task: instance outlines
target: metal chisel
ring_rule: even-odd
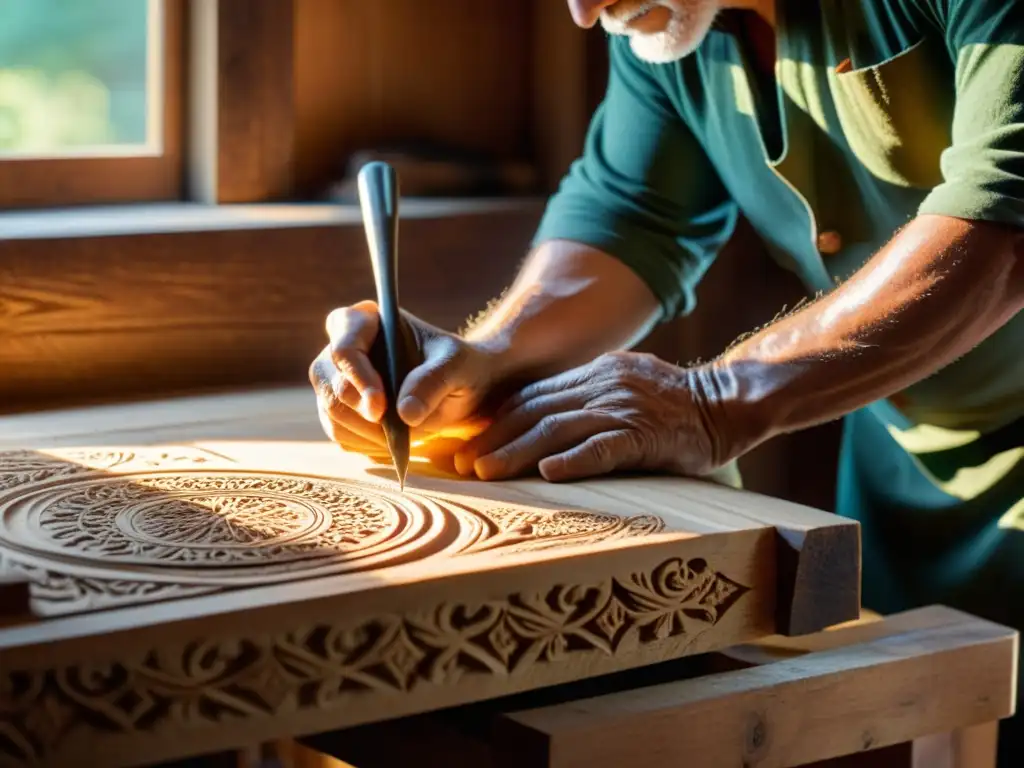
[[[379,308],[380,326],[371,356],[384,382],[387,405],[382,425],[387,445],[400,486],[403,491],[410,459],[410,429],[398,415],[397,398],[409,367],[410,350],[407,330],[400,315],[397,279],[397,258],[399,203],[398,179],[394,169],[385,162],[372,162],[362,167],[358,175],[358,190],[364,225],[371,258]]]

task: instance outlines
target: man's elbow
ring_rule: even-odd
[[[994,276],[1002,285],[1003,304],[1010,317],[1024,309],[1024,221],[1018,224],[1008,224],[983,222],[976,225],[987,230],[989,235],[977,250],[982,257],[986,257],[993,260]]]

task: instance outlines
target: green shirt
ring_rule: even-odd
[[[558,238],[582,241],[621,259],[651,286],[668,320],[693,310],[695,286],[731,233],[740,211],[751,222],[778,263],[798,274],[810,292],[829,290],[856,270],[918,214],[937,214],[1024,226],[1024,1],[1012,0],[778,0],[776,81],[766,88],[741,40],[728,29],[725,13],[695,53],[671,64],[655,65],[638,60],[623,37],[610,39],[610,77],[606,97],[593,119],[583,152],[550,202],[535,241]],[[901,430],[923,425],[957,432],[941,439],[957,440],[963,431],[991,431],[1024,416],[1024,312],[956,363],[911,387],[899,397]],[[823,234],[841,247],[827,256],[818,249]]]

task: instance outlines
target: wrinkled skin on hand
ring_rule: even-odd
[[[455,456],[455,467],[463,476],[473,474],[484,480],[502,480],[538,469],[544,479],[554,482],[576,480],[621,471],[654,471],[693,476],[707,475],[724,465],[732,456],[721,455],[721,433],[711,427],[706,379],[695,371],[674,366],[646,353],[618,352],[601,356],[591,363],[525,387],[498,410],[491,425]]]
[[[449,468],[456,448],[483,429],[484,424],[477,415],[478,408],[491,387],[495,366],[489,353],[407,313],[403,313],[416,354],[417,365],[410,371],[401,388],[398,399],[399,416],[409,425],[414,456],[424,457]],[[379,329],[379,317],[376,302],[365,301],[333,311],[326,322],[330,342],[309,368],[309,379],[317,395],[319,419],[326,435],[344,449],[380,459],[388,457],[381,421],[387,407],[383,382],[371,359],[371,351]]]

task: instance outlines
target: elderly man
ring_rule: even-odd
[[[1020,628],[1024,625],[1024,275],[1024,2],[1015,0],[568,0],[573,19],[583,28],[601,24],[610,37],[610,76],[606,97],[593,119],[583,152],[549,204],[532,251],[513,286],[471,329],[458,337],[408,316],[424,358],[402,387],[398,412],[434,452],[453,443],[437,436],[461,436],[453,455],[456,470],[488,481],[534,471],[553,483],[629,469],[707,476],[774,435],[845,417],[837,511],[863,523],[865,604],[883,613],[938,601]],[[694,288],[743,213],[778,263],[800,275],[814,301],[741,340],[710,363],[682,368],[626,349],[659,321],[686,314],[694,307]],[[382,385],[366,354],[377,333],[376,305],[366,302],[331,313],[330,343],[311,368],[325,430],[346,449],[381,452]],[[1002,727],[1002,764],[1021,766],[1019,717]]]

